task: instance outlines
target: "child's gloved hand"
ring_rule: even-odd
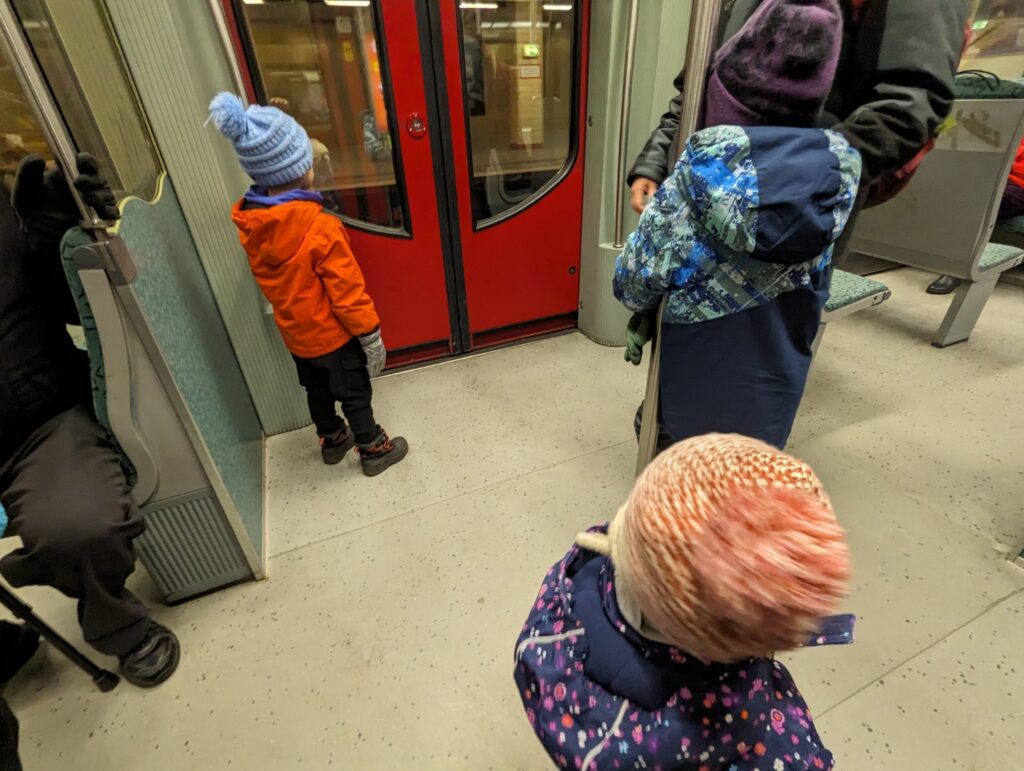
[[[652,311],[634,313],[627,324],[626,339],[626,347],[624,360],[638,367],[642,362],[644,346],[652,340],[656,321],[656,312]]]
[[[378,376],[384,369],[386,362],[387,353],[382,338],[380,330],[378,329],[370,333],[359,337],[358,339],[367,358],[367,369],[371,378]]]

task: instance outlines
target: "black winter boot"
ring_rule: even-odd
[[[328,465],[335,465],[341,462],[345,456],[355,445],[355,436],[347,426],[332,437],[320,437],[321,451],[323,462]]]
[[[402,437],[389,438],[382,429],[380,434],[375,441],[367,445],[359,444],[359,451],[363,473],[367,476],[376,476],[405,458],[409,449],[407,441]]]

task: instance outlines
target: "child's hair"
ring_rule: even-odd
[[[252,105],[246,108],[239,96],[222,91],[210,103],[210,118],[221,133],[233,143],[240,164],[258,186],[269,188],[287,185],[303,178],[313,166],[313,148],[308,134],[294,118],[275,107]]]
[[[705,660],[724,662],[765,656],[801,645],[817,631],[821,619],[834,611],[845,595],[850,571],[848,551],[844,536],[818,478],[806,464],[756,440],[733,435],[709,435],[678,443],[656,459],[639,478],[628,501],[610,527],[609,538],[617,593],[628,594],[658,638]]]

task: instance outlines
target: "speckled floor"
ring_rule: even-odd
[[[510,676],[513,641],[546,568],[564,552],[578,528],[611,516],[629,489],[635,449],[630,423],[643,386],[643,374],[621,363],[621,354],[571,335],[383,379],[378,388],[378,413],[388,429],[408,435],[414,450],[408,461],[375,481],[359,477],[353,461],[333,469],[320,465],[308,431],[271,441],[271,578],[156,613],[178,631],[186,651],[176,678],[152,693],[125,686],[103,696],[51,650],[39,655],[8,689],[21,723],[27,770],[320,769],[542,769],[548,767],[521,714]],[[812,461],[826,481],[852,539],[858,579],[848,606],[861,616],[858,644],[848,649],[809,651],[787,658],[818,719],[844,770],[1024,769],[1024,659],[1020,656],[1024,603],[1024,573],[1004,558],[1024,537],[1024,461],[1022,457],[1024,370],[1024,288],[999,287],[970,344],[939,352],[926,344],[946,308],[943,300],[923,294],[928,276],[903,270],[883,276],[896,293],[891,303],[837,323],[826,337],[794,439],[794,451]],[[44,589],[24,593],[62,631],[78,639],[71,603]],[[153,594],[145,576],[137,577],[141,592]]]

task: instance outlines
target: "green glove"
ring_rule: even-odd
[[[638,367],[642,362],[644,346],[653,338],[656,321],[656,311],[634,313],[627,324],[626,339],[626,347],[624,360]]]

